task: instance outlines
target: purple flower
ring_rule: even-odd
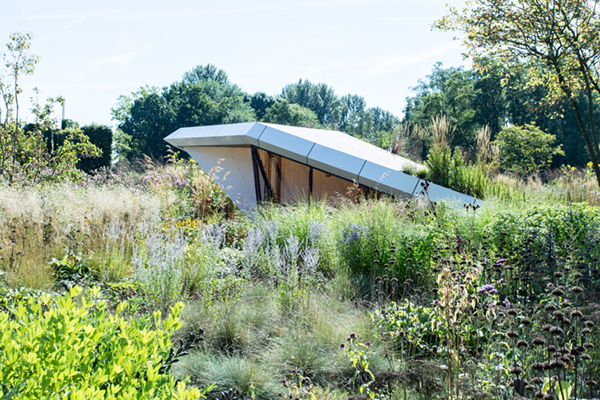
[[[346,343],[341,343],[340,345],[340,349],[344,349],[346,345],[344,344]]]
[[[491,294],[493,294],[498,293],[498,289],[497,291],[494,287],[494,289],[492,289],[488,292]]]
[[[507,261],[507,259],[505,258],[503,258],[496,261],[497,266],[498,265],[500,265]]]
[[[504,303],[506,308],[510,308],[511,305],[509,300],[507,299],[509,298],[505,298]]]
[[[372,342],[369,341],[365,342],[365,346],[369,347],[370,345],[371,347],[371,343]]]
[[[483,285],[483,286],[479,288],[478,293],[483,293],[495,291],[492,293],[496,293],[497,292],[493,284],[486,284],[488,285]]]

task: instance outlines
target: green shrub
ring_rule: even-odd
[[[110,167],[111,162],[112,142],[113,133],[109,126],[92,124],[82,128],[83,134],[87,136],[90,142],[96,146],[102,153],[97,157],[82,157],[77,164],[78,168],[88,173],[102,167]]]
[[[170,338],[181,325],[179,318],[183,305],[179,303],[171,309],[171,315],[161,321],[161,314],[157,311],[152,318],[128,319],[124,317],[125,303],[118,306],[115,314],[109,314],[104,301],[90,302],[84,297],[75,298],[82,291],[75,286],[67,295],[52,300],[49,295],[42,295],[38,300],[22,302],[8,312],[0,312],[0,397],[15,399],[158,399],[197,399],[205,393],[195,388],[187,389],[184,383],[176,381],[172,375],[164,372],[164,360],[171,345]],[[99,289],[92,290],[92,296],[99,295]]]

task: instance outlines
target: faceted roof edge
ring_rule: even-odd
[[[422,165],[387,151],[342,132],[289,126],[257,122],[194,127],[180,128],[163,139],[173,146],[184,149],[185,147],[206,146],[214,147],[225,146],[252,145],[339,176],[393,195],[407,194],[412,196],[420,192],[419,185],[423,180],[400,171],[407,166],[416,170],[425,169]],[[437,201],[454,199],[464,203],[477,202],[475,198],[435,184],[430,184],[429,195],[432,201]]]

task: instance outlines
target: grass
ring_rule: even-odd
[[[101,286],[103,297],[112,302],[129,298],[132,319],[158,309],[165,310],[178,298],[186,303],[177,340],[203,327],[205,342],[175,364],[175,373],[196,385],[217,384],[209,398],[272,399],[279,395],[316,399],[374,395],[381,399],[487,398],[504,400],[520,393],[509,385],[520,378],[540,390],[531,366],[536,362],[558,360],[556,353],[516,346],[519,339],[531,342],[537,335],[561,349],[592,343],[589,362],[579,359],[577,370],[565,368],[552,372],[577,386],[579,399],[599,395],[594,386],[588,394],[586,384],[600,371],[597,334],[600,319],[598,267],[600,219],[596,208],[585,205],[568,205],[568,197],[591,200],[592,186],[576,187],[585,177],[558,176],[549,184],[505,179],[503,185],[512,189],[507,201],[498,196],[485,201],[480,208],[435,207],[422,200],[411,205],[386,199],[351,203],[340,200],[335,207],[319,201],[288,207],[272,205],[261,208],[250,220],[239,215],[234,221],[221,216],[200,220],[192,205],[193,190],[183,192],[172,180],[184,181],[189,176],[175,167],[153,168],[149,185],[61,185],[38,188],[0,188],[0,222],[2,289],[22,286],[60,292],[65,285]],[[572,320],[570,326],[544,309],[550,304]],[[560,326],[564,335],[557,338],[542,330],[545,324]],[[551,292],[560,285],[566,287],[561,299]],[[583,334],[586,321],[596,321],[596,327]],[[484,285],[493,285],[497,292],[480,291]],[[584,294],[575,296],[574,287],[580,285]],[[576,306],[585,317],[571,316]],[[311,257],[318,259],[317,268],[311,269]],[[161,272],[170,278],[155,282]],[[525,317],[531,321],[528,329],[521,323]]]

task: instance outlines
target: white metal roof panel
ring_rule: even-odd
[[[259,147],[263,149],[280,155],[302,163],[307,164],[307,157],[315,143],[300,136],[296,135],[276,129],[269,125],[268,124],[259,139]]]
[[[372,162],[367,161],[361,171],[358,180],[359,183],[369,187],[374,188],[383,192],[394,195],[412,195],[419,183],[419,179],[410,175],[390,169]]]
[[[428,190],[429,197],[432,201],[437,202],[456,202],[462,204],[466,204],[473,203],[478,200],[475,198],[445,187],[436,184],[430,183]],[[419,183],[419,186],[415,192],[416,195],[420,194],[422,188]]]
[[[366,160],[354,156],[319,144],[315,144],[308,155],[307,159],[309,165],[349,180],[358,180],[358,176]]]
[[[252,140],[247,134],[250,130],[255,124],[253,123],[242,123],[236,124],[224,125],[219,131],[215,133],[215,137],[218,143],[225,146],[230,145],[242,145],[257,144],[257,140]]]

